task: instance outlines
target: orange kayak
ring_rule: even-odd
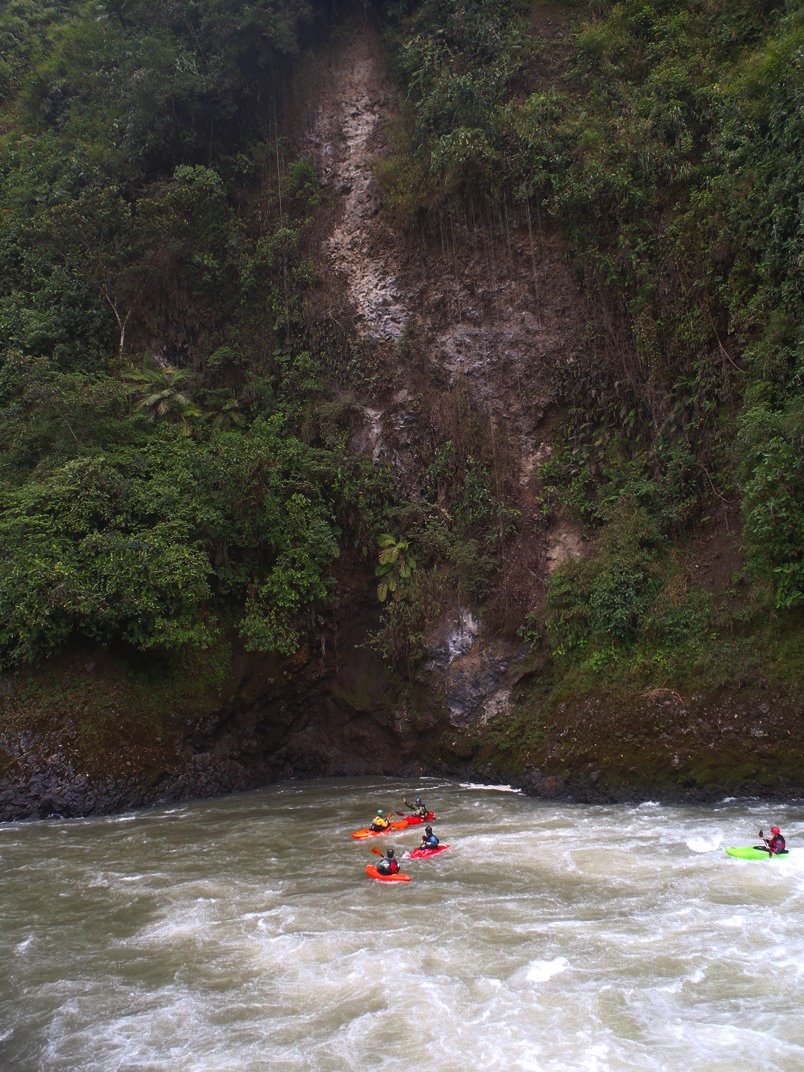
[[[390,882],[410,882],[412,878],[408,875],[400,872],[395,874],[387,875],[380,874],[376,867],[371,864],[367,864],[365,869],[367,876],[379,881]]]
[[[356,831],[351,834],[352,838],[361,840],[383,835],[404,829],[410,824],[407,818],[397,822],[392,822],[386,830],[378,831],[374,831],[369,828],[364,828]]]

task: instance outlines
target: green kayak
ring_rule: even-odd
[[[724,850],[727,855],[740,859],[749,860],[755,860],[782,859],[791,855],[789,850],[775,857],[763,850],[753,847],[727,847]]]

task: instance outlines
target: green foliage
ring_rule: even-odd
[[[547,636],[556,654],[576,662],[582,659],[587,670],[603,670],[630,653],[630,658],[642,658],[641,651],[647,647],[655,656],[665,650],[701,641],[712,621],[711,599],[704,593],[681,585],[680,593],[674,562],[664,554],[664,545],[651,511],[638,506],[632,499],[625,498],[606,507],[605,525],[595,558],[563,565],[550,576],[547,598]]]
[[[582,649],[587,645],[590,626],[588,604],[592,572],[587,562],[572,562],[553,573],[550,578],[546,602],[547,610],[548,636],[554,652],[559,658]]]
[[[323,503],[312,501],[303,494],[295,493],[281,503],[266,503],[262,510],[260,539],[263,546],[277,548],[275,561],[265,578],[250,586],[241,629],[250,650],[268,650],[290,655],[299,647],[303,635],[298,625],[301,612],[304,608],[324,599],[328,593],[327,569],[338,553],[337,540]]]
[[[669,647],[703,641],[715,621],[711,595],[698,591],[692,590],[686,592],[681,599],[662,601],[661,596],[654,608],[654,619],[648,624],[655,640]]]
[[[513,481],[477,414],[456,390],[454,419],[442,445],[421,444],[427,467],[420,501],[394,505],[388,474],[346,455],[352,420],[342,389],[362,377],[359,348],[336,323],[310,324],[303,301],[315,280],[313,217],[323,196],[309,161],[289,161],[277,128],[286,73],[329,16],[299,0],[199,0],[8,1],[0,13],[0,481],[2,655],[7,664],[36,658],[77,633],[146,650],[207,645],[223,612],[236,619],[249,646],[289,652],[302,643],[311,614],[332,592],[332,563],[346,541],[370,556],[381,536],[382,651],[409,666],[421,655],[428,616],[439,593],[480,601],[493,588],[501,550],[521,522],[511,506]],[[662,660],[710,628],[702,593],[666,600],[667,544],[693,528],[708,497],[741,494],[746,545],[754,575],[771,586],[779,613],[801,601],[800,382],[795,373],[798,303],[798,90],[794,69],[802,22],[793,6],[753,1],[670,4],[648,0],[593,5],[573,41],[540,41],[524,6],[504,0],[400,0],[383,5],[407,102],[382,179],[387,205],[398,218],[431,223],[452,199],[521,201],[559,221],[596,315],[585,352],[558,373],[565,420],[562,444],[543,471],[545,504],[571,506],[589,528],[598,557],[554,574],[548,595],[550,643],[597,674],[629,657]]]
[[[619,641],[628,641],[635,637],[642,623],[655,591],[655,585],[648,570],[633,563],[615,563],[597,573],[589,593],[589,615],[590,627],[594,633],[608,634]]]
[[[587,353],[560,371],[558,387],[568,411],[550,497],[576,510],[590,526],[605,526],[608,505],[625,497],[652,515],[659,535],[677,537],[708,509],[707,498],[727,499],[732,486],[742,495],[748,557],[756,575],[774,584],[777,609],[790,609],[801,599],[799,444],[790,415],[800,410],[801,382],[795,371],[800,338],[800,82],[797,75],[804,23],[795,5],[755,1],[669,4],[653,0],[579,6],[570,44],[567,33],[542,42],[528,25],[528,11],[508,3],[427,1],[395,7],[393,38],[399,69],[408,89],[408,129],[398,140],[407,173],[418,176],[414,212],[437,212],[446,198],[526,200],[559,222],[598,321],[590,329]],[[628,582],[610,577],[597,594],[601,609]],[[560,68],[565,75],[547,80],[544,72]]]
[[[534,612],[529,612],[525,617],[524,621],[517,631],[517,635],[530,649],[533,652],[540,648],[544,640],[544,630],[542,616]]]
[[[804,604],[804,481],[804,461],[801,448],[802,404],[798,399],[781,411],[759,406],[750,409],[742,417],[738,442],[743,460],[743,471],[746,481],[743,494],[744,530],[751,549],[753,564],[773,577],[776,608],[789,609]]]
[[[411,674],[424,657],[426,636],[439,617],[443,603],[448,594],[448,574],[437,566],[416,570],[399,592],[399,596],[385,603],[380,626],[370,637],[371,647],[390,663],[406,674]]]
[[[302,312],[304,290],[315,281],[310,265],[310,214],[320,202],[319,185],[309,162],[284,162],[275,131],[285,76],[307,39],[311,10],[300,0],[257,0],[243,8],[223,0],[151,4],[130,0],[42,4],[13,0],[0,11],[0,425],[1,662],[14,667],[48,654],[75,635],[162,653],[204,648],[214,641],[218,620],[234,621],[249,647],[289,654],[302,644],[314,608],[330,598],[333,564],[345,535],[366,543],[379,530],[386,497],[380,476],[343,454],[344,440],[330,429],[327,345],[313,345]],[[327,27],[327,16],[318,15],[315,33]]]
[[[409,552],[409,542],[404,539],[399,539],[389,534],[381,534],[377,540],[379,551],[379,564],[375,570],[375,575],[379,580],[377,592],[379,601],[384,603],[390,593],[396,599],[401,595],[403,582],[407,581],[416,567],[415,557]]]
[[[207,559],[180,519],[155,503],[146,506],[137,502],[138,487],[129,474],[99,457],[70,460],[41,481],[30,481],[16,492],[6,491],[0,500],[0,541],[3,569],[0,584],[0,655],[11,665],[51,652],[75,630],[104,641],[116,636],[141,649],[203,644],[210,634],[198,614],[200,602],[209,595]]]
[[[176,369],[170,366],[159,366],[152,361],[143,364],[142,368],[131,368],[125,371],[124,378],[128,383],[128,392],[138,396],[135,407],[147,413],[150,420],[166,420],[178,423],[186,436],[190,433],[190,421],[202,416],[202,412],[179,387],[188,377],[187,370]]]
[[[722,618],[718,622],[710,593],[690,587],[671,559],[663,562],[643,554],[629,560],[625,553],[604,552],[597,561],[573,562],[562,567],[552,575],[548,586],[546,636],[564,675],[578,687],[586,687],[601,675],[610,680],[627,679],[638,685],[678,683],[696,671],[704,674],[712,684],[719,678],[711,664],[717,650],[728,650],[728,623]],[[542,641],[538,621],[533,621],[525,637],[536,645]],[[724,668],[735,656],[729,651]]]
[[[326,599],[330,587],[329,566],[338,553],[338,533],[333,516],[336,505],[323,494],[322,478],[333,471],[333,460],[284,434],[281,420],[255,422],[246,430],[216,430],[200,443],[167,422],[133,448],[67,460],[44,477],[3,492],[0,528],[4,580],[0,588],[0,610],[4,622],[0,653],[11,664],[49,652],[74,632],[108,641],[118,638],[141,650],[205,644],[215,624],[210,609],[216,595],[245,604],[241,630],[250,648],[290,653],[301,642],[305,608]],[[338,494],[342,499],[356,494],[355,482],[344,472]]]
[[[396,208],[412,213],[424,204],[435,205],[442,198],[460,190],[480,190],[498,178],[503,162],[501,155],[501,121],[506,93],[520,69],[524,37],[515,15],[516,5],[498,0],[427,0],[417,5],[404,29],[397,34],[397,63],[412,105],[419,152],[408,155],[407,165],[401,152],[394,158],[394,166],[407,172],[408,191],[402,192],[398,179],[389,177],[387,168],[383,171]],[[424,184],[415,180],[429,176],[436,194],[421,201]],[[423,167],[414,163],[417,155],[424,163]]]

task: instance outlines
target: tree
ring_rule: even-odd
[[[141,368],[129,368],[126,372],[124,378],[128,383],[129,393],[139,396],[135,407],[146,412],[151,421],[166,420],[180,425],[184,434],[190,435],[190,421],[204,416],[202,411],[180,387],[188,378],[187,370],[177,369],[169,365],[160,365],[151,358],[150,363],[146,361]]]

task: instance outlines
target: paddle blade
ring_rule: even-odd
[[[383,855],[382,851],[375,847],[372,847],[370,851],[371,851],[371,853],[379,857],[382,857]]]

